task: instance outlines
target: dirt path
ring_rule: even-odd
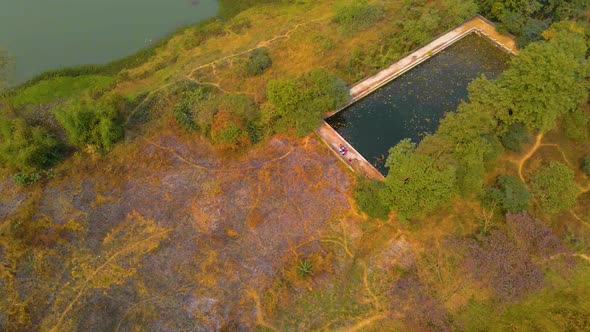
[[[273,37],[267,40],[259,42],[257,45],[241,52],[236,52],[207,63],[198,66],[194,68],[180,79],[163,85],[149,92],[142,102],[139,103],[128,115],[125,123],[128,124],[137,111],[143,107],[147,101],[154,97],[159,92],[185,79],[200,83],[195,79],[193,78],[194,74],[199,70],[210,67],[213,68],[216,64],[247,54],[260,47],[266,47],[279,40],[288,40],[295,31],[301,27],[308,24],[327,19],[325,18],[319,18],[306,22],[297,24],[290,28],[287,32]],[[200,84],[212,85],[227,93],[228,92],[220,87],[220,83],[204,82]],[[233,93],[246,93],[244,92],[230,92]]]
[[[59,331],[59,328],[63,320],[73,307],[78,301],[82,295],[86,293],[88,286],[102,270],[106,268],[112,262],[118,259],[118,257],[139,247],[143,244],[148,242],[154,239],[160,238],[165,236],[173,230],[170,229],[166,229],[150,236],[142,240],[127,247],[125,247],[114,253],[106,259],[104,263],[97,267],[92,273],[85,281],[76,295],[69,303],[66,307],[61,313],[57,321],[50,331]]]
[[[384,313],[380,313],[369,317],[362,320],[355,324],[354,326],[338,330],[338,331],[343,332],[354,332],[362,330],[368,327],[377,321],[385,319],[388,316]]]
[[[531,148],[522,158],[518,160],[518,173],[519,177],[523,183],[525,183],[526,186],[526,181],[523,175],[523,167],[526,162],[534,155],[541,145],[542,140],[544,136],[545,135],[541,133],[537,135],[535,143]]]

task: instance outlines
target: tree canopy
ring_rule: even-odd
[[[576,110],[580,104],[586,101],[588,97],[587,82],[588,74],[588,67],[586,58],[587,46],[583,28],[574,23],[567,22],[556,24],[543,34],[547,41],[530,44],[518,56],[513,58],[508,69],[495,82],[484,79],[476,80],[470,87],[470,99],[472,103],[480,104],[481,108],[494,113],[500,124],[500,132],[505,133],[512,124],[523,124],[528,128],[544,132],[555,128],[557,119],[565,114]]]
[[[432,157],[416,153],[414,144],[407,138],[391,149],[386,164],[390,169],[385,181],[385,199],[397,212],[400,219],[405,220],[416,216],[421,213],[426,213],[433,210],[441,204],[449,201],[455,195],[455,168],[450,166],[439,166]]]

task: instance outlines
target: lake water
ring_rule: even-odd
[[[390,148],[406,138],[410,138],[417,143],[425,133],[433,133],[446,112],[455,111],[461,100],[465,100],[468,94],[467,87],[470,82],[483,73],[489,78],[494,78],[506,68],[509,55],[485,38],[470,34],[421,64],[340,112],[329,118],[327,122],[383,174],[387,173],[384,163]]]
[[[131,54],[147,46],[184,25],[196,23],[202,20],[216,15],[218,3],[214,0],[0,0],[0,46],[16,57],[15,83],[21,82],[47,70],[84,64],[100,64]]]

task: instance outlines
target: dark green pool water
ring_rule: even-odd
[[[474,34],[470,34],[431,58],[335,115],[326,121],[351,144],[370,162],[384,174],[388,173],[384,163],[389,149],[405,138],[410,138],[417,143],[425,134],[434,132],[445,113],[455,111],[461,100],[465,100],[467,96],[467,87],[470,82],[483,73],[489,78],[494,78],[506,68],[510,56],[490,41]]]

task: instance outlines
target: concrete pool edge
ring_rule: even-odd
[[[444,33],[425,46],[414,51],[385,69],[369,77],[354,85],[350,90],[351,99],[349,103],[334,111],[327,113],[324,119],[328,118],[341,111],[422,63],[471,33],[475,33],[482,37],[487,39],[510,54],[519,54],[514,39],[510,36],[502,35],[496,31],[494,24],[480,15],[476,15],[460,25]],[[315,132],[330,149],[351,169],[359,172],[372,179],[382,181],[385,177],[370,163],[348,142],[324,120],[321,125]],[[351,153],[354,162],[350,162],[351,157],[339,155],[338,148],[340,144],[345,145]]]

